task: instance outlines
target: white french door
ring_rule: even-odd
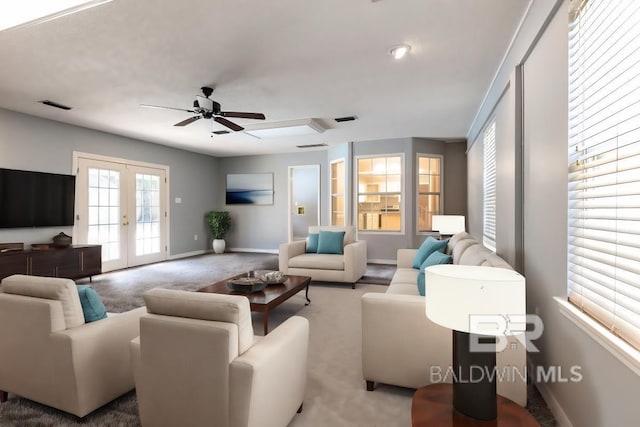
[[[102,245],[102,271],[108,271],[165,260],[167,256],[167,196],[166,169],[92,158],[77,157],[76,198],[76,216],[75,233],[78,243],[98,244]]]

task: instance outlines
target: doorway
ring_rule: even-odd
[[[289,241],[300,240],[305,239],[308,234],[308,226],[315,226],[320,224],[320,165],[302,165],[298,166],[289,166]]]
[[[167,225],[168,211],[167,176],[169,167],[136,163],[125,160],[109,158],[87,154],[74,153],[74,160],[76,175],[76,218],[74,229],[77,243],[98,244],[102,245],[102,271],[108,271],[166,260],[168,251]]]

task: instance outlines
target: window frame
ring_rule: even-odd
[[[331,226],[335,226],[333,219],[334,208],[333,205],[333,200],[334,196],[342,196],[343,200],[343,218],[344,224],[341,226],[346,226],[348,221],[347,220],[347,178],[346,159],[342,157],[330,161],[329,168],[329,221]],[[338,163],[343,163],[343,187],[341,193],[333,193],[333,166]]]
[[[420,230],[419,223],[420,223],[419,210],[419,201],[420,195],[427,194],[438,194],[440,199],[438,215],[444,215],[444,155],[440,154],[424,153],[416,153],[415,174],[415,187],[416,191],[415,198],[416,203],[415,218],[416,235],[434,235],[434,230]],[[421,192],[419,181],[420,175],[419,168],[420,158],[438,158],[440,161],[440,190],[438,193],[432,192]]]
[[[497,243],[496,235],[497,233],[497,141],[496,132],[497,126],[496,117],[492,116],[488,121],[482,132],[483,150],[483,241],[483,245],[494,252],[496,251]],[[490,185],[493,193],[493,203],[491,204],[487,196],[487,189]],[[491,168],[488,168],[487,161],[488,153],[492,156],[493,163]],[[488,142],[492,142],[492,154],[488,152]],[[493,140],[488,141],[487,136],[489,133],[493,133]],[[488,227],[489,221],[493,221],[493,231]],[[493,174],[489,177],[488,172]],[[488,178],[491,178],[490,182]]]
[[[368,154],[359,155],[354,157],[354,164],[353,173],[354,177],[353,194],[354,196],[353,203],[355,207],[354,212],[354,225],[357,233],[389,235],[404,235],[405,231],[405,176],[406,166],[404,153]],[[359,197],[361,194],[359,190],[359,160],[364,159],[387,158],[400,157],[400,163],[401,167],[400,174],[400,192],[394,192],[389,194],[400,194],[399,212],[400,218],[400,230],[368,230],[359,228],[359,216],[360,212],[359,201]]]
[[[620,65],[627,59],[638,60],[623,52],[630,44],[623,45],[613,51],[605,45],[590,44],[582,50],[581,40],[609,41],[611,34],[581,31],[581,29],[611,29],[602,21],[634,13],[636,19],[640,18],[640,7],[629,8],[629,4],[617,3],[607,11],[605,3],[591,3],[585,1],[574,5],[570,11],[568,72],[569,88],[568,122],[567,221],[567,295],[563,298],[556,298],[561,313],[573,322],[635,373],[640,376],[640,326],[627,318],[640,315],[640,308],[629,309],[624,301],[629,283],[635,283],[632,277],[620,273],[626,270],[629,275],[637,274],[638,268],[631,259],[625,259],[630,248],[629,239],[640,236],[640,231],[627,228],[617,221],[638,221],[631,211],[620,214],[620,208],[631,207],[623,198],[632,194],[619,187],[639,181],[640,167],[635,164],[640,157],[640,137],[631,135],[630,129],[640,127],[640,116],[625,114],[630,105],[634,105],[633,88],[640,82],[640,73],[625,74],[628,69]],[[604,58],[621,73],[613,76],[588,62],[593,58]],[[639,34],[628,29],[621,35],[629,35],[632,40]],[[633,90],[615,92],[624,86]],[[608,268],[605,274],[598,273],[603,266]],[[583,70],[597,70],[584,76]],[[597,230],[606,230],[606,235],[599,234]],[[601,257],[603,253],[616,258]],[[609,56],[597,55],[605,51]],[[613,217],[608,211],[616,212]]]

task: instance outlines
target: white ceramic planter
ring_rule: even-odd
[[[214,239],[212,244],[213,252],[217,254],[224,253],[225,248],[226,244],[225,240],[221,239]]]

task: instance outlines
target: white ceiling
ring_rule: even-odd
[[[181,0],[116,0],[97,7],[36,25],[0,32],[0,107],[32,115],[207,154],[225,156],[298,151],[296,145],[318,143],[336,145],[344,142],[407,137],[450,139],[464,138],[530,0]],[[211,131],[227,129],[211,120],[200,120],[182,128],[172,125],[191,116],[187,112],[141,108],[139,103],[188,108],[205,84],[216,88],[211,98],[222,104],[222,110],[265,113],[267,122],[312,118],[322,120],[331,128],[318,135],[260,140],[241,132],[211,137]],[[396,62],[388,53],[392,46],[407,42],[413,49],[405,59]],[[74,107],[71,111],[55,109],[36,102],[44,98]],[[357,122],[335,123],[334,117],[357,115]],[[254,120],[231,119],[244,127],[262,122]]]

